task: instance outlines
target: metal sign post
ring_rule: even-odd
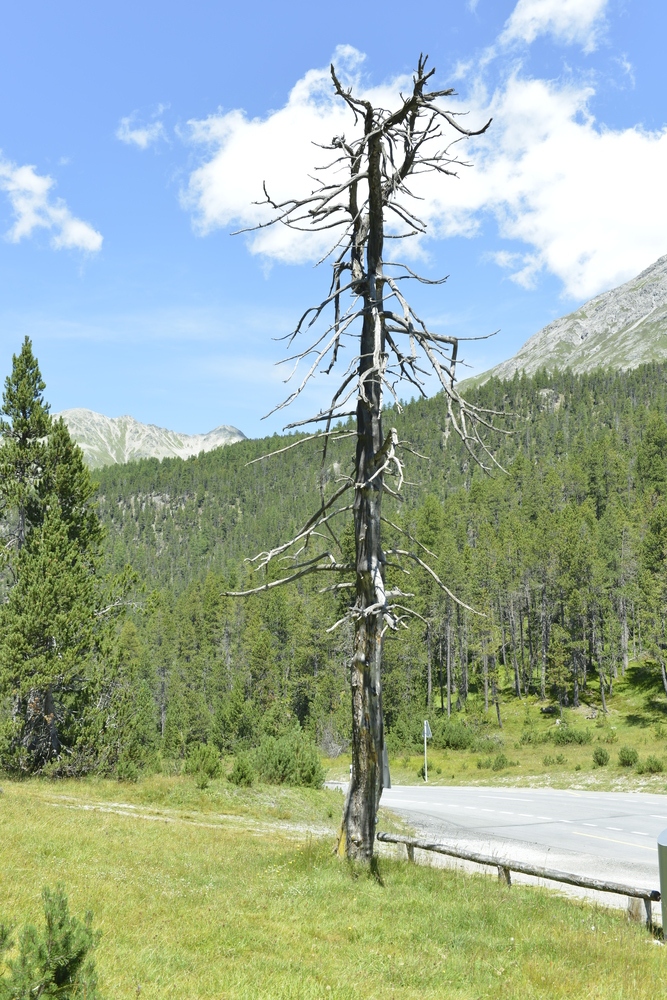
[[[424,779],[426,783],[428,780],[427,757],[427,739],[432,738],[432,732],[428,721],[424,720],[423,730],[424,744]]]
[[[667,941],[667,828],[659,834],[657,842],[658,851],[659,871],[661,900],[663,933]]]

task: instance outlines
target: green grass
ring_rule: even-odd
[[[379,880],[332,857],[332,833],[309,837],[299,825],[335,826],[341,795],[323,790],[233,789],[218,781],[201,793],[189,778],[157,778],[128,787],[104,781],[52,784],[46,782],[4,783],[0,803],[0,915],[18,922],[39,919],[41,886],[63,882],[75,915],[90,907],[103,934],[97,957],[102,987],[107,998],[217,998],[463,998],[593,998],[637,1000],[667,996],[667,955],[641,926],[630,924],[616,911],[597,909],[531,887],[501,887],[496,879],[380,858]],[[276,810],[291,814],[282,820]]]
[[[562,722],[571,728],[590,733],[591,742],[581,745],[559,745],[540,741],[557,730],[558,709],[553,702],[543,702],[533,695],[519,700],[506,691],[501,698],[502,730],[498,726],[494,705],[485,713],[480,695],[472,694],[466,712],[452,715],[477,726],[480,738],[499,741],[494,749],[454,751],[438,749],[428,742],[429,783],[447,785],[504,785],[626,791],[633,790],[667,793],[667,703],[657,671],[644,664],[632,664],[626,674],[615,682],[613,697],[607,699],[608,715],[603,715],[598,691],[592,688],[582,694],[580,709],[564,709]],[[397,784],[415,784],[422,780],[418,774],[423,764],[423,749],[399,753],[389,756],[392,781]],[[639,755],[640,768],[620,767],[618,756],[622,746],[634,747]],[[341,758],[328,764],[328,778],[345,777],[349,769],[349,760]],[[658,774],[641,773],[641,765],[649,756],[657,757],[665,771]],[[609,752],[609,764],[603,767],[594,765],[593,754],[597,746]],[[497,771],[492,768],[498,753],[503,753],[510,763]],[[429,714],[432,721],[439,713],[439,701],[436,697]],[[525,734],[533,734],[537,742],[525,743]],[[553,709],[553,714],[544,714],[544,707]]]

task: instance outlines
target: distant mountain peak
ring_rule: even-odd
[[[595,297],[573,312],[549,324],[531,337],[513,357],[469,381],[481,384],[493,376],[503,379],[511,378],[517,370],[532,374],[543,366],[550,370],[569,368],[578,374],[600,367],[631,369],[648,362],[667,359],[667,254],[634,278],[620,286]]]
[[[245,435],[234,426],[222,425],[205,434],[182,434],[154,425],[141,423],[129,415],[111,418],[84,408],[72,408],[53,414],[55,418],[62,417],[74,439],[82,449],[87,463],[92,468],[124,463],[142,458],[188,457],[246,439]]]

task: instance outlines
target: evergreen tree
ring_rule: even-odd
[[[64,732],[68,724],[67,701],[84,686],[87,658],[91,652],[95,622],[95,587],[89,568],[76,542],[71,540],[58,503],[53,499],[41,526],[30,533],[17,561],[17,581],[0,613],[0,689],[11,698],[13,723],[12,744],[14,765],[23,770],[33,770],[58,757],[63,747]]]
[[[26,336],[19,356],[13,355],[11,375],[6,378],[0,413],[0,434],[4,440],[0,453],[0,513],[5,519],[6,546],[20,551],[25,543],[34,513],[39,510],[38,492],[44,469],[46,448],[44,439],[51,429],[50,407],[44,400],[43,393],[45,386],[37,360],[33,354],[31,340]]]
[[[73,442],[62,419],[53,424],[42,394],[45,387],[30,342],[26,337],[20,356],[14,356],[12,374],[6,380],[2,412],[12,420],[0,422],[4,443],[0,451],[0,492],[16,552],[11,564],[12,584],[7,601],[0,609],[0,692],[12,718],[4,727],[2,755],[5,766],[31,771],[53,761],[77,742],[76,723],[82,710],[81,697],[87,686],[90,660],[102,624],[97,617],[100,592],[97,576],[103,532],[94,506],[96,488],[84,463],[81,449]]]

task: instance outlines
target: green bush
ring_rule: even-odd
[[[593,753],[593,760],[595,765],[599,767],[606,766],[609,762],[609,752],[602,747],[597,747]]]
[[[573,744],[582,745],[590,743],[592,739],[592,733],[588,730],[580,730],[564,726],[560,726],[551,732],[551,740],[556,745],[571,745]]]
[[[618,757],[620,766],[627,767],[632,767],[638,763],[638,752],[633,748],[625,746],[620,749]]]
[[[217,751],[211,744],[198,744],[191,751],[186,761],[184,768],[185,773],[194,775],[201,787],[207,787],[203,783],[205,778],[208,785],[208,780],[218,778],[221,773],[221,760]]]
[[[254,763],[259,776],[268,783],[312,787],[321,787],[324,780],[324,773],[315,744],[299,727],[295,727],[281,737],[264,736],[254,755]]]
[[[660,759],[654,755],[648,755],[645,760],[641,761],[637,764],[637,772],[641,774],[655,774],[662,773],[664,769],[664,765]]]
[[[37,997],[57,997],[61,1000],[72,1000],[84,997],[88,1000],[99,1000],[94,960],[91,954],[99,941],[100,933],[92,931],[92,913],[87,913],[83,923],[69,915],[67,899],[61,886],[57,886],[54,892],[45,887],[42,894],[44,909],[45,927],[42,933],[31,924],[25,925],[18,937],[18,956],[4,962],[9,974],[0,977],[0,997],[4,1000],[30,1000]],[[0,923],[0,961],[13,946],[10,927]]]
[[[235,759],[233,767],[228,777],[230,782],[240,787],[248,787],[252,786],[255,776],[251,761],[247,753],[238,753]]]
[[[136,783],[138,781],[140,774],[138,767],[134,762],[121,759],[118,762],[116,766],[116,775],[119,781]]]
[[[477,759],[477,769],[491,769],[493,762],[491,758],[487,757],[488,758]]]
[[[474,740],[474,734],[463,722],[453,719],[447,719],[436,731],[434,741],[436,747],[460,751],[471,747]]]
[[[539,745],[548,741],[549,737],[549,733],[540,733],[531,728],[523,732],[519,741],[520,745]]]
[[[510,766],[510,762],[504,753],[500,753],[496,755],[493,761],[492,770],[495,771],[499,771],[504,769]]]

